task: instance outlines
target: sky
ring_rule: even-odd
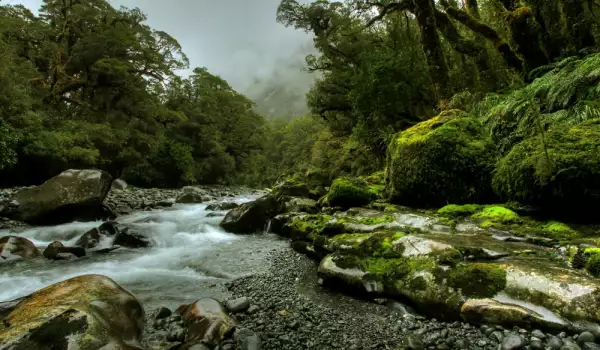
[[[306,75],[298,65],[290,68],[289,62],[300,62],[310,46],[311,38],[304,32],[285,27],[276,22],[276,9],[281,0],[109,0],[114,7],[126,6],[131,8],[138,7],[148,16],[148,23],[152,28],[165,31],[178,40],[189,59],[191,68],[198,66],[208,67],[209,71],[224,78],[237,90],[251,95],[257,79],[268,80],[274,76],[288,75],[292,77]],[[35,12],[40,6],[42,0],[4,0],[3,3],[24,5]],[[297,81],[295,77],[289,81]]]

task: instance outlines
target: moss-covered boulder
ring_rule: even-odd
[[[266,229],[269,221],[281,212],[282,208],[281,202],[276,196],[269,194],[258,199],[252,202],[246,203],[235,208],[228,212],[220,224],[222,228],[229,232],[243,234],[252,234]]]
[[[364,206],[368,204],[373,200],[377,198],[377,194],[368,188],[367,183],[360,179],[342,178],[338,178],[332,184],[328,193],[325,198],[325,202],[332,207],[338,207],[347,208]]]
[[[311,195],[309,187],[307,185],[299,175],[295,175],[284,178],[280,181],[273,187],[272,194],[276,196],[308,197]]]
[[[44,349],[50,344],[57,349],[68,349],[95,350],[107,346],[113,349],[121,350],[141,348],[140,339],[145,320],[143,307],[132,294],[107,277],[98,275],[84,275],[60,282],[40,290],[21,300],[3,320],[0,324],[0,344],[6,349]]]
[[[324,284],[337,287],[346,286],[357,292],[377,296],[395,297],[410,301],[419,311],[434,317],[446,319],[464,319],[472,322],[491,323],[507,326],[527,326],[576,331],[591,329],[600,329],[600,315],[597,311],[600,307],[600,282],[586,274],[568,268],[553,258],[553,253],[547,248],[531,244],[526,241],[504,241],[481,231],[476,233],[436,234],[425,233],[415,234],[406,234],[398,232],[348,233],[329,238],[323,246],[330,254],[321,261],[318,272]]]
[[[112,178],[107,172],[99,170],[83,170],[69,169],[38,186],[21,190],[13,198],[18,204],[18,209],[15,215],[19,220],[34,224],[54,224],[68,222],[75,219],[82,220],[95,220],[105,215],[102,204],[110,189]]]
[[[498,195],[508,200],[512,200],[558,212],[574,213],[579,212],[588,213],[600,204],[600,136],[600,120],[592,120],[576,126],[568,127],[556,127],[547,132],[543,140],[539,137],[532,137],[518,144],[503,158],[499,162],[493,178],[493,186]]]
[[[494,159],[494,149],[480,122],[461,111],[451,109],[430,120],[418,124],[396,135],[390,143],[388,151],[387,178],[387,191],[392,203],[421,206],[442,206],[449,202],[459,204],[480,202],[490,198],[492,192],[490,183]]]

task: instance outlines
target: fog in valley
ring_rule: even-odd
[[[286,118],[306,112],[305,95],[313,80],[313,76],[305,70],[305,56],[314,51],[311,37],[302,31],[287,28],[276,22],[276,10],[281,0],[176,0],[167,2],[151,0],[111,0],[112,6],[138,7],[148,16],[147,22],[152,28],[165,31],[178,40],[190,61],[190,69],[181,73],[186,76],[195,66],[207,67],[209,71],[224,78],[238,91],[253,99],[257,104],[258,111],[267,118]],[[10,0],[2,2],[8,4],[22,4],[35,12],[41,6],[42,0]]]

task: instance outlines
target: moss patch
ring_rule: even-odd
[[[481,212],[477,213],[472,216],[475,219],[479,219],[484,220],[484,223],[488,224],[492,223],[505,224],[519,223],[521,219],[518,214],[511,210],[501,206],[486,206]]]
[[[438,214],[450,218],[454,218],[471,216],[480,210],[481,206],[476,204],[469,204],[461,205],[451,204],[443,207],[437,211]]]
[[[455,289],[461,289],[463,294],[468,297],[489,298],[494,296],[506,287],[506,273],[501,267],[490,264],[475,263],[473,264],[463,264],[452,270],[448,277],[448,284]]]
[[[392,203],[424,207],[443,206],[449,202],[458,203],[475,203],[489,198],[491,194],[491,173],[495,157],[493,147],[481,123],[458,109],[445,112],[434,118],[416,125],[396,135],[388,148],[387,178],[388,182],[387,192]]]
[[[344,208],[357,207],[369,204],[373,200],[377,197],[368,188],[364,181],[358,179],[338,178],[333,183],[326,197],[326,200],[329,205],[333,207],[340,207]]]

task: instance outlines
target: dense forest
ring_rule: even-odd
[[[113,8],[106,0],[46,0],[37,17],[22,6],[0,6],[0,115],[0,181],[5,185],[38,183],[70,167],[99,167],[136,185],[165,187],[214,183],[268,185],[291,173],[310,177],[326,187],[339,176],[367,176],[387,168],[388,198],[428,188],[428,201],[414,200],[420,204],[487,200],[490,184],[507,199],[539,201],[572,190],[576,184],[552,184],[557,178],[598,179],[598,169],[592,167],[594,150],[598,149],[600,106],[600,57],[598,53],[600,4],[593,0],[411,0],[379,1],[351,0],[336,2],[320,0],[305,4],[292,0],[282,0],[276,14],[279,23],[312,33],[316,53],[306,57],[306,66],[316,79],[306,98],[311,113],[289,120],[266,121],[250,99],[233,90],[226,81],[199,66],[185,79],[176,74],[189,65],[177,41],[167,33],[149,28],[140,9]],[[461,109],[470,122],[455,122],[460,132],[441,145],[414,148],[411,152],[431,154],[431,174],[413,173],[394,162],[394,153],[406,152],[397,133],[417,128],[429,119],[429,128],[453,127],[444,121]],[[466,159],[474,155],[460,148],[480,134],[485,134],[486,164],[449,164],[454,154]],[[432,181],[447,182],[465,178],[461,196],[432,192]],[[394,171],[402,170],[403,176],[419,177],[423,183],[394,184]],[[528,183],[543,184],[550,194],[531,193]],[[273,89],[264,88],[256,93],[266,99],[270,92],[283,90],[275,81]],[[434,154],[437,147],[455,150],[452,154]],[[598,199],[597,186],[586,190],[589,197]],[[519,150],[537,156],[520,160]],[[472,181],[485,183],[481,192]]]

